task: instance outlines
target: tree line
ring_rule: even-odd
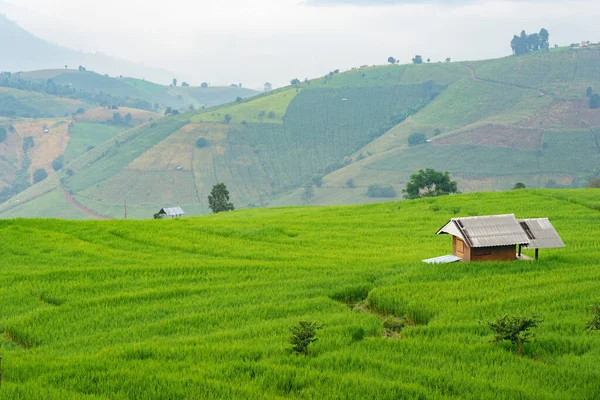
[[[527,34],[525,30],[522,31],[520,35],[514,35],[511,44],[511,49],[515,55],[521,55],[526,54],[530,52],[549,49],[549,32],[544,28],[542,28],[539,33]]]

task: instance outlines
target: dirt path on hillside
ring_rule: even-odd
[[[96,213],[93,211],[79,204],[73,200],[71,196],[67,191],[63,189],[65,194],[65,198],[67,202],[75,208],[81,211],[87,215],[93,217],[94,219],[101,220],[109,220],[110,218],[101,215]]]

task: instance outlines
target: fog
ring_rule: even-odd
[[[509,40],[523,29],[534,32],[545,26],[550,32],[550,43],[564,45],[583,40],[600,41],[600,2],[594,1],[424,1],[419,2],[384,0],[378,2],[363,0],[314,0],[303,2],[296,0],[172,0],[168,2],[156,0],[11,0],[4,3],[0,0],[0,10],[31,32],[49,41],[78,50],[101,52],[120,58],[170,70],[194,84],[206,81],[215,84],[243,83],[247,87],[257,88],[268,80],[278,87],[287,84],[290,79],[321,76],[335,69],[345,70],[355,66],[384,63],[390,55],[406,64],[416,53],[435,62],[450,57],[455,61],[500,57],[510,54]]]

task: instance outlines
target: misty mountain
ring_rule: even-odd
[[[46,69],[64,68],[66,65],[76,69],[80,64],[90,70],[113,76],[134,76],[161,83],[168,83],[177,75],[166,70],[147,67],[143,65],[117,59],[101,53],[91,54],[73,50],[53,44],[31,34],[9,19],[4,15],[0,15],[0,70],[13,72]]]

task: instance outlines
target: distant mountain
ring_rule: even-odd
[[[170,83],[175,74],[166,70],[158,69],[114,58],[101,53],[91,54],[73,50],[50,43],[28,32],[4,15],[0,15],[0,70],[13,72],[46,69],[61,69],[66,66],[77,69],[80,65],[90,70],[113,76],[132,76],[146,79],[154,82],[165,83]]]

